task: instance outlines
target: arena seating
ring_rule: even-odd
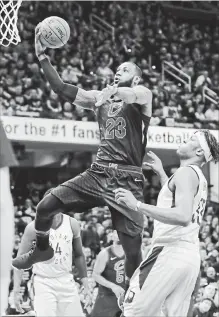
[[[16,53],[12,46],[8,48],[1,48],[0,57],[0,66],[1,86],[0,91],[1,111],[2,115],[10,115],[93,121],[95,117],[92,112],[79,109],[51,92],[37,61],[34,53],[33,36],[35,26],[45,17],[56,14],[63,17],[69,22],[71,29],[71,38],[66,46],[56,51],[48,49],[48,54],[59,72],[63,80],[87,89],[102,89],[106,83],[111,82],[114,74],[119,63],[129,60],[137,63],[143,70],[143,83],[153,91],[153,114],[152,125],[166,125],[188,127],[217,129],[219,120],[218,100],[219,92],[219,27],[214,22],[206,25],[195,19],[187,21],[169,14],[167,9],[161,3],[151,2],[143,3],[127,2],[122,5],[116,2],[70,2],[62,3],[32,2],[30,6],[24,2],[20,10],[19,25],[22,41],[17,47]]]

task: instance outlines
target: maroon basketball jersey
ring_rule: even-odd
[[[113,251],[111,246],[107,248],[108,256],[108,261],[105,268],[104,272],[102,274],[103,277],[107,280],[122,287],[123,288],[125,288],[125,274],[124,267],[125,255],[121,256],[123,257],[118,257]],[[110,294],[114,294],[111,289],[105,287],[101,285],[99,285],[99,293]]]
[[[147,132],[150,120],[150,117],[146,116],[141,113],[141,106],[137,104],[127,104],[121,100],[112,98],[96,110],[98,125],[99,123],[100,135],[100,143],[97,154],[97,162],[115,163],[119,164],[128,165],[141,166],[145,151],[147,140]]]

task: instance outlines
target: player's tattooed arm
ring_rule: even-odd
[[[62,96],[67,99],[71,102],[78,106],[88,109],[93,109],[95,105],[96,101],[96,97],[99,92],[95,90],[87,91],[76,86],[63,82],[55,68],[52,65],[49,59],[45,58],[40,61],[40,62],[45,75],[53,91],[59,95]]]
[[[40,41],[40,35],[39,31],[40,27],[40,23],[36,28],[35,33],[35,49],[36,55],[40,63],[46,78],[48,81],[53,91],[59,95],[62,96],[72,102],[77,106],[80,106],[87,109],[93,109],[95,105],[96,101],[95,97],[98,93],[98,91],[86,91],[73,85],[68,84],[62,81],[58,73],[51,63],[48,56],[44,52],[45,48]]]

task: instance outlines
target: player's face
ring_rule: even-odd
[[[133,82],[134,77],[135,79],[136,73],[135,66],[132,64],[127,62],[120,65],[117,70],[114,79],[114,84],[118,85],[118,87],[131,87]]]
[[[202,307],[200,307],[203,312],[208,312],[210,310],[211,306],[211,302],[209,300],[205,300],[201,302],[200,305]]]
[[[181,144],[177,151],[178,156],[179,154],[180,159],[188,159],[194,157],[196,157],[198,149],[199,150],[201,150],[200,144],[196,135],[194,133],[188,141]]]

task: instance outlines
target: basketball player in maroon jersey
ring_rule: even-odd
[[[124,294],[125,290],[125,283],[124,264],[125,258],[124,251],[119,240],[116,230],[115,232],[114,230],[112,239],[114,244],[100,251],[96,259],[93,274],[95,280],[99,285],[98,294],[90,317],[114,317],[120,315],[121,311],[118,305],[117,300],[120,296]]]
[[[141,261],[141,235],[143,227],[143,214],[120,205],[115,202],[114,191],[117,187],[122,187],[132,191],[138,199],[143,202],[143,176],[141,168],[147,141],[146,137],[152,111],[152,94],[150,90],[139,84],[142,74],[140,69],[135,63],[127,62],[120,65],[116,72],[113,86],[109,86],[101,91],[92,90],[88,91],[63,82],[45,54],[43,47],[39,39],[39,29],[37,26],[35,45],[36,54],[46,77],[53,91],[76,105],[95,112],[100,132],[100,144],[98,148],[96,161],[83,173],[57,187],[38,204],[35,225],[37,240],[35,250],[15,259],[12,264],[19,269],[25,269],[31,267],[34,263],[47,260],[53,257],[53,251],[49,246],[49,231],[51,227],[53,217],[60,208],[64,208],[66,212],[70,210],[85,211],[94,207],[108,205],[110,209],[114,228],[117,232],[126,256],[125,270],[128,281]]]

